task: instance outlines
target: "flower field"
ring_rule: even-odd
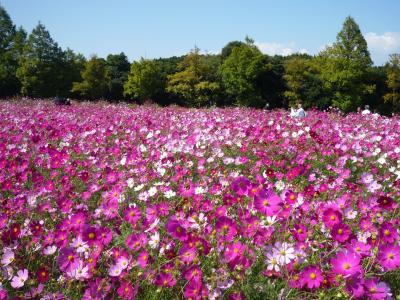
[[[337,114],[310,111],[305,119],[291,119],[285,111],[264,111],[238,108],[201,110],[173,107],[165,108],[94,103],[60,107],[44,101],[32,102],[0,102],[0,299],[296,299],[395,299],[400,290],[400,209],[400,119],[369,115],[350,114],[344,117]]]

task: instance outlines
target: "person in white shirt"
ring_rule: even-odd
[[[360,113],[363,115],[367,115],[371,114],[371,111],[369,109],[369,105],[365,105],[365,107],[363,111]]]

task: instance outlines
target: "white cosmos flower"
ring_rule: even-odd
[[[175,192],[171,190],[166,190],[168,191],[164,192],[164,196],[168,199],[172,198],[172,197],[176,196],[176,192]]]
[[[125,166],[126,162],[126,156],[122,157],[122,158],[120,162],[121,165],[124,166]]]
[[[129,178],[128,180],[127,178],[126,184],[127,182],[127,186],[130,188],[133,188],[134,186],[134,179],[133,178]]]
[[[158,232],[155,232],[150,238],[150,239],[149,243],[148,243],[151,249],[155,249],[158,245],[160,240],[160,236]]]
[[[275,183],[275,187],[278,191],[282,191],[285,187],[285,183],[282,181],[280,180]]]
[[[280,265],[284,265],[289,264],[292,260],[296,258],[294,248],[289,244],[285,242],[281,243],[277,242],[273,251],[274,253],[277,257],[278,262]]]
[[[51,246],[46,246],[48,247],[44,248],[43,253],[45,255],[50,255],[54,254],[57,250],[57,247],[53,245],[49,245]]]
[[[150,197],[154,196],[157,192],[157,188],[153,186],[154,187],[152,187],[148,190],[148,194]]]
[[[274,253],[270,252],[271,253],[267,253],[266,258],[266,260],[267,270],[272,271],[280,272],[280,267],[278,263],[278,258]]]
[[[144,186],[144,184],[141,184],[137,186],[134,188],[134,191],[140,191]]]
[[[195,194],[197,195],[205,193],[204,192],[204,188],[200,186],[195,188]]]

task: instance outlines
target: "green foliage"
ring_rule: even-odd
[[[151,60],[147,60],[142,58],[141,60],[132,64],[130,70],[127,81],[124,86],[124,96],[131,97],[142,102],[147,99],[154,99],[155,96],[161,92],[163,88],[163,84],[162,80],[160,76],[160,67],[155,61]]]
[[[395,111],[400,111],[400,54],[392,54],[387,65],[387,84],[389,91],[384,96],[384,101],[392,104]]]
[[[32,31],[27,40],[24,46],[22,54],[19,61],[19,67],[15,73],[21,82],[21,90],[22,94],[35,97],[48,97],[57,95],[60,91],[62,79],[60,70],[64,63],[64,53],[55,41],[51,38],[50,34],[40,22]]]
[[[21,28],[17,30],[10,17],[3,7],[0,6],[0,96],[12,95],[18,93],[20,89],[20,83],[16,76],[16,71],[18,67],[18,61],[21,55],[26,38],[26,32]]]
[[[238,47],[246,44],[240,41],[232,41],[227,44],[227,45],[222,48],[221,53],[221,59],[224,60],[229,57],[229,56],[232,52],[232,50],[236,47]]]
[[[94,100],[95,99],[104,98],[109,89],[110,85],[110,78],[107,69],[105,60],[94,55],[86,64],[84,69],[81,74],[82,80],[81,82],[73,82],[72,92],[76,92],[85,98]]]
[[[315,107],[323,108],[329,105],[329,101],[325,96],[318,66],[312,58],[306,55],[296,55],[298,56],[293,56],[285,62],[285,73],[284,78],[288,89],[283,93],[289,100],[290,105],[293,105],[300,100],[305,108]]]
[[[264,59],[263,55],[258,48],[251,43],[247,43],[233,48],[231,53],[221,66],[220,71],[223,84],[227,93],[235,105],[256,106],[260,103],[261,97],[260,91],[256,84],[258,77],[269,67],[264,63]]]
[[[374,92],[375,86],[366,84],[372,63],[366,42],[358,26],[352,17],[347,17],[343,25],[342,30],[338,33],[336,43],[322,51],[316,61],[321,67],[321,77],[325,87],[330,93],[333,105],[347,112],[355,109],[362,104],[363,96]]]
[[[216,69],[215,71],[216,66],[209,63],[211,61],[199,54],[200,49],[196,48],[188,54],[178,66],[181,71],[168,76],[166,91],[175,95],[185,100],[186,104],[199,107],[206,104],[210,104],[216,101],[216,97],[220,88],[220,86],[215,77]]]
[[[130,64],[126,55],[122,52],[119,54],[112,54],[108,55],[106,61],[107,65],[107,69],[110,79],[110,88],[108,93],[107,98],[111,100],[122,99],[124,95],[123,96],[124,89],[124,85],[128,78],[128,74],[130,69]]]

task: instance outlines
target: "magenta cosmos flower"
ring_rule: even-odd
[[[130,207],[124,210],[124,220],[131,224],[132,225],[136,225],[136,224],[141,218],[141,210],[137,207]]]
[[[368,299],[375,300],[379,300],[388,299],[391,295],[390,288],[383,282],[378,282],[378,280],[374,278],[372,278],[365,280],[365,283],[364,283],[366,295]]]
[[[155,284],[160,287],[171,287],[175,285],[176,283],[176,281],[172,274],[168,273],[161,273],[156,277],[155,282]]]
[[[334,273],[339,274],[345,276],[350,276],[356,273],[361,271],[360,260],[360,256],[350,251],[342,251],[338,253],[337,253],[335,257],[331,259],[332,271]]]
[[[296,240],[300,242],[304,242],[307,239],[308,235],[307,227],[304,225],[300,224],[296,224],[295,226],[294,224],[294,230],[293,228],[292,233]]]
[[[179,221],[174,218],[172,218],[166,225],[167,232],[174,238],[175,238],[181,241],[185,241],[188,237],[186,230],[180,225]]]
[[[342,222],[342,214],[337,210],[331,209],[333,208],[328,208],[323,212],[323,216],[322,219],[324,223],[328,228],[332,228],[333,226]]]
[[[281,201],[280,197],[276,195],[274,191],[272,189],[268,190],[262,189],[254,196],[255,201],[254,202],[255,208],[263,214],[267,216],[269,216],[276,215],[279,211],[280,210],[282,201]]]
[[[322,272],[319,267],[313,266],[307,266],[303,271],[300,276],[301,277],[300,281],[301,279],[302,286],[305,286],[310,289],[314,289],[319,288],[322,283],[324,279]]]
[[[66,271],[70,269],[74,269],[78,266],[79,262],[79,259],[75,253],[73,248],[62,248],[60,251],[58,258],[58,263],[61,271]]]
[[[250,192],[251,187],[251,183],[247,178],[243,177],[237,177],[232,183],[232,188],[238,196],[248,195],[249,190]]]
[[[343,223],[339,223],[334,225],[331,230],[331,234],[333,239],[342,243],[348,240],[349,236],[350,238],[351,231],[348,225]]]
[[[126,281],[123,281],[120,286],[117,290],[118,295],[123,299],[128,299],[126,300],[134,299],[135,297],[135,291],[130,283]]]
[[[217,218],[216,225],[216,230],[220,238],[221,238],[226,241],[232,241],[236,235],[237,233],[237,227],[236,222],[229,218],[224,216]]]
[[[396,245],[385,245],[380,248],[377,256],[379,264],[387,271],[393,270],[399,267],[400,267],[400,246]]]
[[[398,237],[397,231],[392,224],[388,223],[383,223],[385,224],[382,224],[379,231],[380,235],[381,240],[387,243],[391,243],[395,242]]]

